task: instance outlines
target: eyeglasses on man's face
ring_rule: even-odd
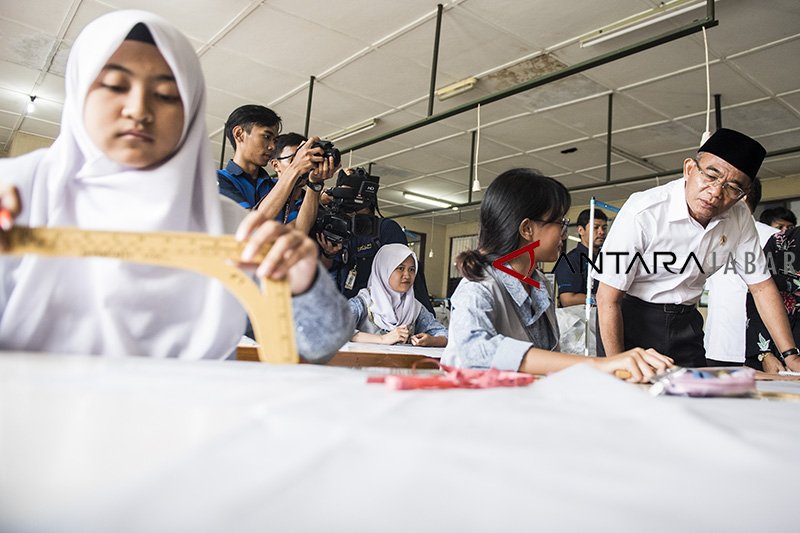
[[[695,165],[703,180],[703,184],[706,188],[718,185],[727,199],[732,200],[739,200],[747,194],[747,191],[743,189],[735,183],[727,181],[723,181],[724,177],[711,174],[710,175],[708,170],[704,170],[697,159],[694,159]]]

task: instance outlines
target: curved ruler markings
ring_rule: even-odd
[[[236,266],[244,245],[232,236],[213,236],[200,233],[159,232],[149,233],[94,231],[71,228],[32,228],[16,226],[7,233],[8,247],[3,254],[14,255],[33,254],[54,257],[104,257],[137,263],[176,268],[196,272],[219,280],[242,304],[250,318],[257,342],[259,359],[264,362],[279,363],[299,363],[294,333],[291,304],[291,294],[287,282],[261,279],[263,295],[249,275]],[[261,254],[254,260],[260,262],[265,255]]]

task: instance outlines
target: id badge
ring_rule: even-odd
[[[357,270],[358,269],[354,268],[350,270],[346,279],[345,285],[345,289],[347,290],[351,290],[352,289],[354,285],[356,280]]]

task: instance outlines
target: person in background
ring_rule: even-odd
[[[208,165],[210,150],[205,123],[205,85],[199,60],[186,37],[160,17],[143,11],[117,11],[103,16],[86,26],[73,44],[66,69],[66,94],[60,134],[51,147],[16,158],[0,160],[0,209],[3,219],[0,243],[12,224],[39,227],[74,227],[90,230],[141,232],[191,232],[218,234],[236,231],[237,239],[246,242],[240,261],[256,268],[257,276],[287,280],[291,291],[299,354],[307,361],[326,362],[348,338],[354,323],[346,303],[318,263],[316,245],[307,236],[252,212],[235,228],[224,227],[221,198]],[[20,258],[4,256],[0,262],[0,349],[67,354],[224,359],[233,353],[245,329],[245,310],[219,282],[190,272],[101,258],[53,258],[31,255]],[[272,245],[261,264],[253,264],[255,255],[267,245]]]
[[[577,230],[581,240],[575,248],[558,261],[555,270],[555,276],[559,293],[559,303],[563,307],[585,304],[587,291],[587,276],[589,252],[589,225],[590,209],[585,209],[578,215],[577,224]],[[608,216],[601,210],[595,208],[595,217],[593,225],[594,239],[592,261],[596,259],[605,240],[608,228]],[[592,296],[596,293],[598,283],[595,279],[592,288]]]
[[[314,137],[294,154],[291,164],[284,169],[284,174],[288,179],[281,183],[276,179],[270,177],[264,168],[269,162],[275,149],[275,141],[281,129],[281,119],[273,110],[260,105],[248,104],[235,109],[230,115],[225,125],[225,136],[234,148],[234,155],[225,168],[217,170],[217,178],[220,194],[229,198],[245,209],[260,208],[266,218],[283,220],[281,210],[285,205],[289,195],[294,188],[294,180],[314,170],[318,175],[332,176],[331,161],[324,160],[321,148],[310,148],[311,144],[319,138]],[[264,200],[274,189],[275,193],[269,201]]]
[[[742,366],[745,361],[745,332],[747,325],[746,300],[748,291],[746,285],[730,265],[726,265],[707,279],[708,301],[707,316],[704,331],[704,342],[707,364],[711,366]],[[743,199],[752,215],[761,199],[761,184],[759,179],[755,179],[748,193]],[[772,235],[779,230],[755,220],[755,226],[758,233],[759,243],[763,247]]]
[[[797,271],[800,267],[800,228],[794,227],[773,234],[768,240],[764,249],[773,279],[778,287],[788,319],[794,343],[800,342],[800,276]],[[746,309],[747,321],[746,334],[745,365],[769,373],[777,372],[784,369],[778,364],[780,357],[777,356],[779,350],[763,320],[752,294],[746,294]]]
[[[760,222],[777,229],[779,231],[794,228],[797,223],[796,215],[790,210],[784,207],[776,207],[774,208],[764,210],[759,218]]]
[[[316,222],[321,192],[324,185],[324,181],[331,178],[336,170],[333,166],[332,158],[328,161],[323,161],[322,167],[315,167],[303,175],[296,175],[298,167],[292,165],[301,147],[307,142],[307,138],[297,133],[291,132],[277,136],[270,163],[277,175],[277,184],[259,208],[267,211],[269,204],[285,202],[279,213],[279,221],[292,225],[305,234],[309,234]],[[293,182],[293,186],[290,190],[287,185]]]
[[[357,295],[359,291],[367,286],[373,260],[381,246],[393,243],[407,245],[408,243],[405,233],[397,222],[389,218],[379,218],[378,223],[378,236],[355,236],[342,243],[332,243],[321,232],[315,236],[322,251],[321,261],[333,277],[341,293],[348,299]],[[415,296],[429,312],[434,312],[428,293],[424,272],[420,269],[417,273],[414,284]],[[347,171],[338,173],[336,187],[360,188],[364,178],[357,173],[348,174]],[[377,206],[367,202],[364,207],[353,213],[347,213],[351,217],[356,214],[374,216]]]
[[[672,365],[671,359],[655,351],[636,348],[609,358],[597,358],[559,353],[559,333],[555,315],[555,305],[546,288],[545,278],[535,267],[535,261],[556,261],[569,220],[564,217],[570,206],[569,192],[560,182],[527,169],[512,169],[499,175],[487,189],[480,207],[479,249],[461,253],[457,259],[458,268],[464,277],[452,297],[448,341],[442,360],[445,365],[481,369],[492,368],[538,374],[553,372],[578,364],[589,365],[609,373],[621,370],[628,372],[630,381],[643,382]],[[525,253],[507,262],[510,268],[538,285],[538,288],[492,266],[492,262],[538,240],[539,244],[534,250],[535,258]]]
[[[447,331],[414,296],[414,282],[418,267],[416,255],[408,246],[400,244],[386,244],[379,249],[373,261],[367,287],[359,291],[357,295],[349,300],[350,306],[356,320],[356,332],[351,341],[356,342],[370,342],[384,344],[410,343],[417,346],[444,347],[447,343]]]

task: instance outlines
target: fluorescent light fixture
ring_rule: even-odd
[[[580,238],[577,237],[572,235],[568,235],[567,239],[570,240],[580,243],[581,242]]]
[[[580,47],[592,46],[638,30],[706,5],[705,1],[689,0],[672,0],[649,10],[644,11],[598,29],[586,34],[580,38]]]
[[[447,208],[451,208],[452,204],[444,201],[432,198],[414,193],[408,192],[403,192],[403,195],[406,199],[418,202],[424,203],[438,207]]]
[[[36,96],[31,95],[30,97],[30,101],[27,105],[26,109],[26,113],[31,114],[35,110],[35,106],[34,102],[36,98]]]
[[[445,100],[468,91],[472,89],[477,83],[478,79],[474,77],[470,77],[441,88],[436,91],[436,94],[439,100]]]
[[[377,118],[372,118],[367,120],[347,127],[324,136],[323,139],[334,141],[338,141],[365,131],[373,127],[377,124]]]

